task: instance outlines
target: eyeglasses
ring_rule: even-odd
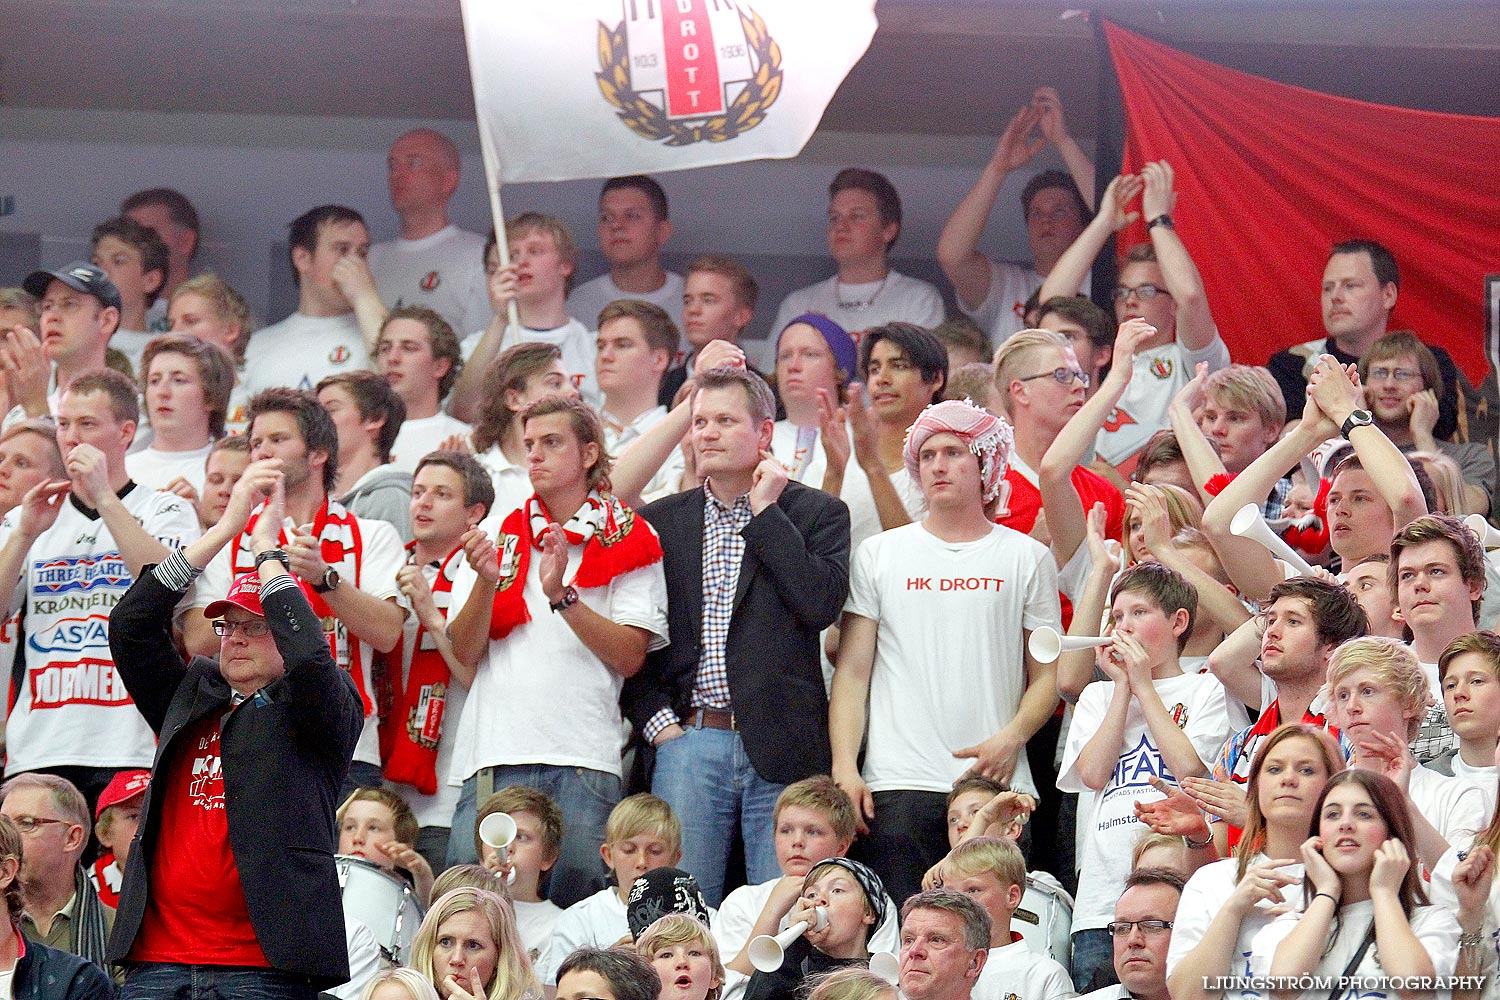
[[[1106,925],[1106,930],[1114,937],[1120,938],[1127,937],[1133,928],[1139,928],[1146,937],[1159,935],[1173,928],[1173,921],[1154,919],[1137,921],[1112,921]]]
[[[252,619],[243,621],[233,621],[221,619],[213,623],[214,632],[221,637],[231,636],[235,631],[240,631],[248,638],[260,638],[268,634],[270,630],[269,624],[263,620]]]
[[[1368,370],[1370,380],[1393,380],[1399,383],[1404,383],[1412,380],[1421,377],[1420,371],[1404,368],[1375,367]]]
[[[1170,293],[1165,289],[1153,284],[1147,283],[1135,287],[1121,286],[1114,289],[1112,299],[1117,302],[1122,302],[1133,294],[1142,302],[1149,301],[1159,295],[1163,295],[1170,298]]]
[[[32,834],[49,824],[59,824],[65,826],[76,825],[67,820],[27,816],[17,816],[11,818],[16,827],[23,833]]]
[[[1090,375],[1077,368],[1059,367],[1049,371],[1018,379],[1022,382],[1051,377],[1061,385],[1068,385],[1076,379],[1085,389],[1090,385]]]

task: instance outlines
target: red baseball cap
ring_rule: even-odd
[[[248,572],[236,578],[225,598],[212,603],[204,609],[205,616],[210,619],[218,619],[232,606],[238,607],[260,617],[266,616],[260,600],[261,581],[257,572]]]
[[[96,807],[96,820],[105,809],[118,805],[144,794],[150,782],[151,774],[149,770],[131,770],[117,773],[99,797]]]

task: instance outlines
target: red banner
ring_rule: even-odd
[[[1401,290],[1390,328],[1415,330],[1425,341],[1445,347],[1476,386],[1487,369],[1483,339],[1485,274],[1500,271],[1500,119],[1478,118],[1375,105],[1286,85],[1219,66],[1106,23],[1106,33],[1125,111],[1124,171],[1135,171],[1148,160],[1166,159],[1174,168],[1179,199],[1177,228],[1199,267],[1222,335],[1236,360],[1262,365],[1275,350],[1324,336],[1319,298],[1322,273],[1332,243],[1351,238],[1372,238],[1391,248],[1400,266]],[[1122,247],[1145,239],[1143,227],[1120,234]],[[1376,61],[1378,51],[1360,57]]]

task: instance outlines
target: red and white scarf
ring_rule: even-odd
[[[312,532],[320,541],[320,553],[323,560],[333,567],[354,566],[353,578],[348,582],[357,589],[360,585],[363,566],[362,534],[356,517],[336,501],[327,497],[314,518]],[[360,694],[364,713],[368,717],[374,709],[369,680],[358,640],[351,642],[347,627],[333,611],[321,595],[312,590],[311,584],[318,581],[305,581],[298,580],[315,613],[319,616],[336,663],[353,677]],[[264,504],[251,517],[231,552],[231,580],[254,570],[254,552],[250,539],[256,522],[264,509]],[[278,534],[279,545],[288,544],[284,526]]]
[[[652,527],[613,495],[592,490],[579,510],[562,527],[569,545],[584,547],[578,570],[571,582],[578,590],[605,586],[617,576],[660,562],[664,553]],[[523,596],[532,549],[541,549],[541,536],[553,519],[538,496],[533,495],[525,504],[505,517],[498,542],[501,578],[493,603],[490,639],[500,639],[532,619]]]
[[[451,681],[450,670],[431,634],[419,623],[410,644],[411,653],[409,665],[404,662],[407,643],[405,635],[389,660],[393,664],[404,664],[407,668],[389,671],[393,698],[391,711],[382,723],[382,755],[385,777],[390,781],[411,785],[424,795],[436,794],[438,786],[436,764],[445,718],[446,697]],[[458,545],[439,565],[437,574],[430,584],[434,605],[445,620],[448,616],[454,579],[463,561],[463,548]],[[414,542],[407,545],[408,552],[414,555]]]

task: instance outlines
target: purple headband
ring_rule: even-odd
[[[776,347],[778,354],[780,340],[785,331],[793,325],[804,324],[811,326],[819,332],[829,347],[838,368],[844,370],[846,381],[855,379],[858,368],[858,356],[854,338],[839,324],[825,315],[816,313],[805,313],[793,319],[778,333]]]

